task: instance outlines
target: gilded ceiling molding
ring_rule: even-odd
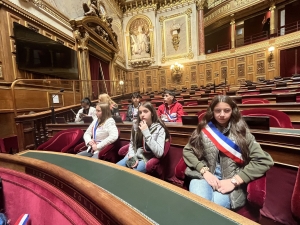
[[[186,6],[188,6],[195,3],[197,1],[195,0],[183,0],[179,1],[175,1],[171,3],[170,2],[166,4],[162,3],[157,11],[157,13],[161,13],[176,9],[176,10],[180,8],[182,8]]]
[[[65,39],[69,42],[73,44],[74,44],[75,40],[71,37],[67,35],[59,30],[53,27],[49,24],[37,17],[33,15],[24,9],[13,3],[8,0],[0,0],[0,6],[2,5],[7,8],[15,12],[19,15],[23,16],[23,17],[28,19],[28,21],[33,22],[34,22],[44,28]],[[70,30],[71,32],[71,28],[69,24],[67,26]],[[27,0],[23,0],[21,1],[25,1]]]
[[[157,4],[148,3],[150,4],[146,5],[139,5],[138,7],[134,7],[128,6],[130,7],[125,6],[125,12],[123,14],[124,17],[127,17],[143,13],[154,11],[157,9]]]
[[[189,8],[187,10],[181,13],[174,14],[169,16],[163,16],[159,17],[159,19],[161,30],[162,50],[162,57],[161,62],[164,63],[167,61],[172,60],[183,58],[193,59],[194,58],[194,54],[192,51],[191,29],[191,18],[192,10],[193,9]],[[178,17],[182,17],[180,16],[185,15],[187,16],[187,32],[188,40],[187,38],[188,48],[188,52],[184,54],[179,54],[171,56],[166,56],[166,50],[165,41],[166,37],[165,36],[165,32],[167,32],[164,24],[165,22],[165,20],[174,19]]]
[[[235,13],[236,13],[245,9],[251,7],[260,3],[262,3],[262,0],[231,0],[230,2],[226,1],[226,4],[223,5],[219,7],[216,7],[216,9],[212,9],[209,13],[205,14],[204,22],[204,26],[206,27],[218,21],[223,18]]]
[[[69,27],[70,27],[69,20],[69,18],[60,12],[51,5],[48,3],[42,0],[18,0],[20,1],[24,1],[33,3],[34,5],[51,15],[55,18],[61,22],[65,25]]]

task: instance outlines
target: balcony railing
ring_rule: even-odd
[[[292,23],[287,24],[284,26],[279,27],[273,34],[269,34],[269,32],[264,31],[245,37],[241,41],[239,38],[238,42],[236,39],[236,46],[240,47],[243,46],[255,43],[262,41],[267,40],[271,38],[282,36],[290,33],[300,31],[300,20]],[[231,48],[231,44],[229,43],[230,44],[220,45],[216,45],[216,47],[211,49],[212,50],[206,50],[207,55],[208,54],[222,51],[227,50]]]

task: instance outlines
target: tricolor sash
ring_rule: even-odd
[[[25,225],[27,222],[29,218],[29,214],[22,214],[15,223],[15,225]]]
[[[97,120],[93,128],[92,127],[93,133],[93,138],[97,144],[98,143],[102,141],[101,140],[97,141],[96,138],[96,133],[98,126],[98,120]],[[93,149],[92,148],[90,145],[87,150],[87,152],[89,152]]]
[[[164,113],[169,121],[173,121],[177,119],[177,113],[176,116],[173,116],[171,115],[175,113],[170,114],[170,108],[169,111],[168,109],[169,113],[167,112],[167,108],[165,104],[165,109]]]
[[[222,152],[227,156],[239,164],[243,164],[244,162],[243,158],[242,157],[241,151],[238,145],[237,145],[231,140],[219,131],[212,122],[209,122],[206,127],[202,129],[203,133],[214,143],[218,150]]]

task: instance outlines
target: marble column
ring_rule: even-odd
[[[275,32],[275,8],[276,8],[275,4],[272,4],[270,8],[269,7],[270,13],[270,34],[276,33]]]
[[[78,49],[77,53],[79,73],[79,77],[81,81],[81,92],[82,96],[80,97],[88,97],[92,99],[92,86],[90,81],[91,79],[90,69],[89,58],[89,53],[87,45],[88,45],[89,35],[85,30],[83,27],[79,27],[78,29],[73,32],[74,36],[76,40],[77,48]]]
[[[198,31],[199,49],[199,55],[205,55],[205,45],[204,28],[204,9],[205,1],[203,0],[201,0],[197,2],[198,18]]]
[[[230,23],[231,35],[231,49],[234,49],[235,47],[235,38],[236,34],[235,27],[235,20],[236,19],[232,18]]]

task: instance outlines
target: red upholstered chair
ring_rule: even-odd
[[[297,178],[296,176],[296,181],[293,192],[291,200],[291,208],[292,214],[296,221],[300,224],[300,170],[298,167]]]
[[[16,135],[12,136],[3,138],[0,138],[0,153],[13,153],[14,150],[18,151],[18,140]]]
[[[170,140],[166,140],[164,148],[164,152],[161,158],[155,158],[157,157],[152,158],[147,162],[146,167],[146,173],[152,176],[159,178],[163,180],[165,179],[165,172],[163,168],[164,160],[165,157],[169,151],[171,144],[171,135],[169,139]],[[129,146],[129,144],[127,144],[119,149],[119,155],[123,157],[127,154]]]
[[[260,209],[262,209],[266,198],[266,176],[257,179],[251,182],[247,185],[247,201],[246,205],[236,211],[237,213],[246,217],[254,221],[258,222],[260,218]],[[187,166],[182,158],[178,163],[175,169],[175,176],[178,180],[182,181],[182,187],[188,190],[189,183],[190,179],[185,176],[185,170]]]
[[[73,153],[74,152],[74,148],[77,144],[81,142],[83,137],[83,132],[82,130],[77,128],[72,128],[74,129],[69,129],[61,131],[57,133],[50,139],[46,142],[38,146],[37,150],[45,150],[59,152],[69,153]]]
[[[268,116],[270,119],[270,127],[292,128],[293,128],[291,121],[289,116],[283,112],[276,110],[261,108],[258,108],[254,109],[242,110],[241,113],[242,115],[255,116]]]
[[[121,158],[118,153],[118,151],[120,148],[120,138],[119,140],[120,135],[120,131],[118,129],[118,138],[115,142],[104,147],[99,153],[98,158],[102,160],[114,163],[118,162]],[[76,154],[82,151],[83,151],[87,150],[87,145],[86,147],[85,142],[83,142],[79,144],[74,148],[74,151]]]
[[[247,99],[242,99],[242,104],[265,104],[270,102],[266,99],[254,98],[251,98]]]
[[[194,101],[184,102],[184,106],[194,106],[198,105],[198,104],[197,100]]]
[[[124,121],[126,120],[126,116],[127,112],[120,112],[120,116],[123,122]]]
[[[202,110],[197,113],[198,117],[198,121],[200,122],[205,115],[206,114],[206,110]]]

